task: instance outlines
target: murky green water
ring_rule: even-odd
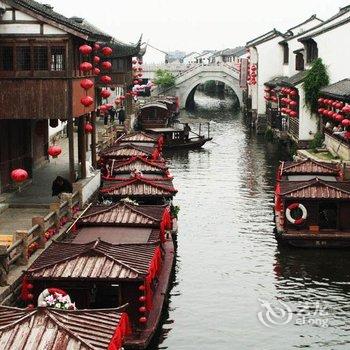
[[[350,349],[350,302],[350,252],[281,249],[277,246],[273,233],[273,192],[275,171],[281,152],[274,145],[266,145],[263,138],[259,138],[249,131],[240,115],[234,115],[228,110],[225,102],[199,96],[197,100],[201,107],[193,114],[187,114],[186,117],[203,118],[211,121],[211,128],[214,141],[201,150],[180,153],[170,156],[172,170],[179,193],[175,202],[181,206],[179,229],[176,273],[160,336],[153,348],[174,350],[189,349],[213,350],[252,349],[266,350],[297,349]]]

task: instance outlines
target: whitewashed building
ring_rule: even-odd
[[[210,62],[210,58],[214,52],[215,51],[209,50],[204,50],[196,59],[196,63],[208,65]]]
[[[201,55],[197,52],[192,52],[183,57],[183,64],[191,64],[196,63],[196,60],[198,56],[199,56]]]
[[[164,64],[166,63],[166,59],[167,53],[164,51],[155,47],[148,43],[144,45],[144,50],[145,52],[143,56],[143,63],[148,64]]]

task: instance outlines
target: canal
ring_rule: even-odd
[[[350,337],[350,252],[343,251],[299,250],[278,247],[274,237],[273,208],[274,177],[277,164],[284,156],[276,145],[268,144],[249,130],[240,114],[232,112],[227,102],[205,97],[196,93],[196,101],[200,107],[193,113],[184,112],[183,117],[195,119],[201,118],[211,122],[211,130],[214,140],[199,151],[184,152],[169,156],[176,186],[179,192],[175,198],[176,204],[180,206],[177,260],[174,280],[161,331],[152,349],[165,349],[174,350],[189,349],[214,350],[248,349],[271,350],[308,348],[313,349],[349,349]]]

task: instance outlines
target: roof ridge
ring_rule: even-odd
[[[289,169],[293,167],[300,166],[298,165],[305,164],[306,162],[310,162],[319,166],[328,169],[326,170],[334,171],[335,169],[320,161],[318,161],[314,159],[310,158],[307,158],[303,160],[296,163],[292,163],[286,166],[285,166],[284,170]]]
[[[161,222],[159,221],[162,221],[157,219],[158,218],[152,217],[152,216],[139,211],[139,210],[136,209],[135,206],[132,205],[128,203],[125,203],[126,207],[127,206],[133,211],[140,214],[141,215],[153,220]]]
[[[17,309],[15,310],[26,312],[27,310],[27,313],[23,315],[23,316],[16,320],[12,322],[7,325],[0,327],[0,330],[4,330],[8,328],[18,324],[22,322],[26,319],[30,317],[31,317],[39,311],[36,309],[30,311],[25,309],[15,308],[16,307],[10,308],[7,306],[1,306],[4,307],[11,309],[9,310],[13,309]]]

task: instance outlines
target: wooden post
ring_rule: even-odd
[[[63,202],[66,201],[68,202],[68,211],[67,216],[69,220],[72,219],[73,215],[73,210],[72,212],[73,207],[72,202],[72,194],[68,193],[63,193],[62,196],[62,200]]]
[[[59,231],[60,225],[60,219],[59,214],[60,208],[60,204],[59,202],[55,202],[50,204],[50,211],[54,212],[55,214],[54,219],[55,226]]]
[[[84,128],[85,124],[85,116],[82,116],[78,118],[78,155],[81,168],[81,178],[84,179],[86,178],[86,158],[85,137],[85,132]]]
[[[35,235],[39,237],[39,239],[37,240],[38,246],[39,244],[39,249],[43,249],[45,248],[46,240],[44,235],[45,233],[45,224],[44,217],[40,217],[33,217],[32,220],[32,225],[39,225],[39,229],[37,230]]]
[[[94,110],[91,114],[91,124],[93,128],[91,136],[91,157],[92,165],[95,169],[97,166],[97,157],[96,150],[97,146],[96,139],[96,131],[97,133],[96,126],[96,114]]]
[[[18,259],[16,263],[19,265],[23,266],[28,264],[28,245],[29,247],[28,240],[28,232],[24,230],[17,230],[14,236],[14,240],[15,242],[22,239],[22,245],[17,248],[22,250],[20,251],[17,250],[16,254],[17,253],[21,252],[21,256]]]
[[[69,117],[71,118],[68,118],[67,127],[67,131],[69,143],[69,169],[70,179],[71,183],[74,183],[76,179],[75,175],[74,158],[74,134],[73,121],[73,117]]]
[[[7,285],[7,275],[9,271],[8,258],[7,247],[5,246],[0,246],[0,285],[3,286]]]

